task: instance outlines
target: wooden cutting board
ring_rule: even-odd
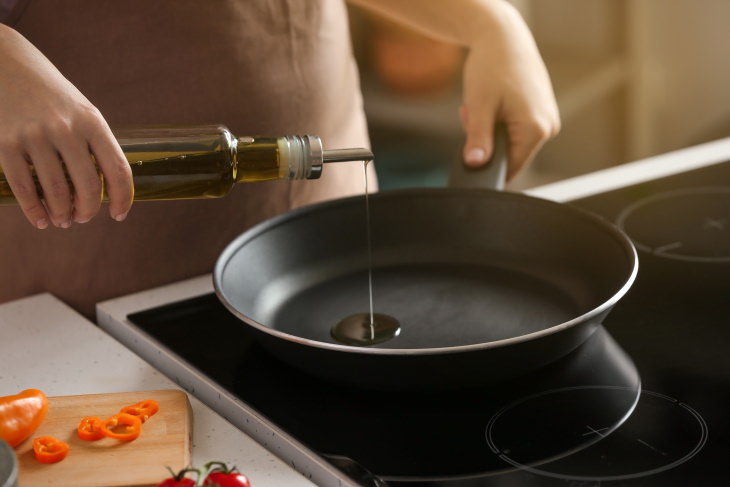
[[[167,466],[176,471],[190,465],[191,459],[192,412],[186,393],[179,390],[159,390],[70,396],[49,397],[49,410],[45,420],[32,436],[16,448],[20,468],[19,487],[140,487],[155,486],[168,475]],[[92,442],[80,440],[75,432],[81,417],[96,416],[105,419],[119,412],[122,407],[147,399],[155,399],[160,404],[160,411],[143,424],[141,436],[129,443],[107,438]],[[53,436],[68,443],[71,449],[65,460],[54,464],[43,464],[35,460],[32,449],[32,438],[44,435]]]

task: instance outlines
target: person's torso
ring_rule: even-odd
[[[17,0],[6,21],[33,42],[88,99],[100,109],[110,125],[222,123],[237,135],[315,134],[321,136],[326,148],[368,146],[355,63],[352,59],[345,6],[341,0],[205,0],[65,0],[61,2]],[[0,259],[17,278],[13,289],[0,289],[0,302],[30,292],[51,291],[88,313],[94,301],[211,271],[214,260],[226,243],[250,226],[296,206],[363,192],[362,164],[353,163],[327,166],[321,180],[292,183],[280,181],[239,185],[231,195],[220,200],[137,203],[125,223],[118,224],[102,214],[89,223],[66,230],[35,231],[15,208],[0,208],[0,224],[14,236],[0,241]],[[26,259],[35,259],[31,265],[18,263]]]

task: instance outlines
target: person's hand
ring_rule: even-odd
[[[507,180],[511,179],[531,161],[545,142],[556,135],[560,129],[560,116],[548,73],[529,30],[516,10],[505,4],[504,15],[498,17],[497,28],[485,30],[482,39],[470,46],[464,69],[463,104],[461,108],[461,118],[467,138],[464,149],[464,162],[470,166],[481,166],[491,156],[495,123],[502,120],[506,125],[509,139]]]
[[[83,223],[94,217],[101,207],[102,181],[109,198],[109,214],[117,221],[124,220],[132,204],[133,190],[130,167],[114,136],[100,113],[40,52],[18,33],[8,27],[0,25],[0,147],[0,166],[20,207],[32,225],[42,230],[50,224],[67,229],[74,222]],[[34,172],[42,189],[40,195],[33,180]]]
[[[353,3],[400,22],[435,38],[462,46],[468,50],[463,76],[463,105],[460,110],[466,136],[464,158],[466,165],[477,167],[488,161],[492,153],[494,129],[498,122],[506,123],[509,141],[507,180],[511,179],[532,160],[543,144],[560,131],[560,117],[549,76],[530,30],[515,7],[504,0],[375,0],[348,0]]]

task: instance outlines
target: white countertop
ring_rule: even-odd
[[[15,394],[24,389],[37,388],[52,396],[178,388],[175,384],[93,324],[51,295],[43,294],[0,305],[0,396]],[[249,477],[254,487],[307,486],[314,485],[194,397],[188,395],[193,409],[193,464],[200,465],[212,460],[221,460],[235,465]],[[160,480],[168,475],[165,466],[160,465]]]
[[[578,199],[600,193],[696,169],[730,160],[730,137],[729,137],[620,165],[527,190],[524,193],[534,196],[561,202]]]
[[[64,395],[172,388],[179,387],[122,345],[52,296],[44,294],[0,305],[0,395],[10,395],[27,388],[38,388],[50,395]],[[194,412],[193,459],[196,466],[211,460],[221,460],[234,464],[250,478],[254,487],[281,486],[309,486],[313,484],[194,397],[189,396]],[[730,137],[721,140],[601,171],[527,191],[528,194],[558,201],[565,201],[724,161],[730,159]],[[189,280],[100,303],[97,310],[100,320],[108,319],[125,320],[127,314],[177,300],[207,293],[213,291],[211,275]],[[161,465],[161,478],[167,473]]]

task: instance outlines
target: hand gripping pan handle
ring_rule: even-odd
[[[449,180],[449,186],[455,188],[478,188],[503,190],[506,182],[508,138],[506,127],[504,123],[498,123],[495,128],[493,144],[493,152],[490,160],[485,165],[475,168],[467,166],[459,159],[452,165]]]

